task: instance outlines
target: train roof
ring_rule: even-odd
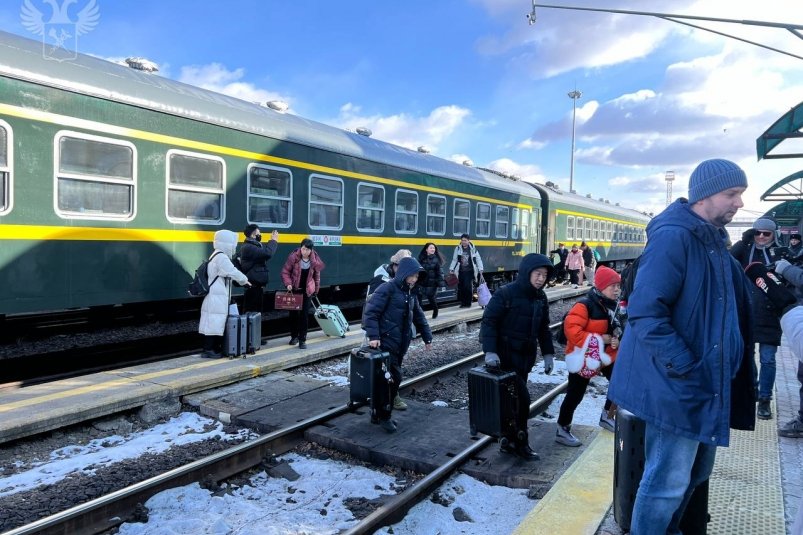
[[[62,61],[47,60],[44,56],[43,43],[5,32],[0,32],[0,75],[148,109],[163,113],[303,145],[414,171],[487,186],[537,198],[539,193],[526,185],[432,155],[412,150],[300,117],[289,113],[282,113],[257,104],[138,70],[81,53],[74,59]]]
[[[646,223],[651,220],[651,216],[633,209],[627,208],[601,200],[557,189],[540,184],[532,184],[540,193],[542,198],[547,198],[551,202],[561,202],[601,212],[606,212],[613,215],[637,219]]]

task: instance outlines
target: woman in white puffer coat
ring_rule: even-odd
[[[220,351],[222,347],[222,340],[229,309],[230,286],[233,280],[243,286],[251,286],[246,276],[235,268],[231,260],[235,252],[238,240],[238,234],[228,230],[220,230],[215,233],[213,242],[214,250],[207,269],[208,280],[211,284],[209,292],[202,302],[199,332],[204,335],[204,340],[202,356],[208,358],[221,357]]]

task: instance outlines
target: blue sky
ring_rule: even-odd
[[[572,102],[566,93],[578,88],[574,187],[578,193],[607,198],[632,208],[657,213],[666,205],[666,171],[675,171],[674,196],[685,195],[689,173],[699,161],[714,157],[730,158],[745,168],[751,185],[745,197],[748,211],[737,216],[748,218],[772,208],[758,197],[775,182],[803,168],[803,160],[756,160],[755,139],[785,112],[803,100],[803,60],[656,18],[537,8],[537,24],[527,25],[531,0],[421,0],[391,1],[233,0],[224,3],[203,0],[66,0],[71,21],[85,5],[95,1],[101,15],[95,27],[78,38],[78,51],[112,59],[143,55],[158,64],[161,75],[254,101],[284,100],[294,114],[343,128],[369,127],[378,139],[412,148],[424,145],[440,157],[505,171],[539,182],[551,180],[567,190],[570,170]],[[725,0],[655,0],[647,4],[634,0],[553,0],[557,4],[803,24],[803,8],[798,0],[739,1]],[[700,24],[803,56],[803,40],[784,30],[700,22]],[[45,0],[7,0],[0,7],[0,23],[5,30],[38,39],[23,26],[20,15],[25,1],[49,18],[52,10]],[[65,0],[49,0],[62,7]]]

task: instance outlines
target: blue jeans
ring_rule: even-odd
[[[758,394],[759,399],[768,400],[772,399],[772,395],[776,374],[776,358],[777,346],[766,344],[759,344],[759,351],[760,367],[758,383]]]
[[[716,447],[660,430],[647,422],[645,430],[645,466],[635,502],[631,522],[631,535],[680,534],[679,524],[692,493],[697,486],[709,478],[715,461]]]

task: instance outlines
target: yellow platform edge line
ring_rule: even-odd
[[[593,535],[598,529],[611,505],[613,497],[613,472],[614,434],[607,431],[601,430],[586,450],[566,471],[558,481],[528,514],[512,535],[577,535],[584,534]]]

